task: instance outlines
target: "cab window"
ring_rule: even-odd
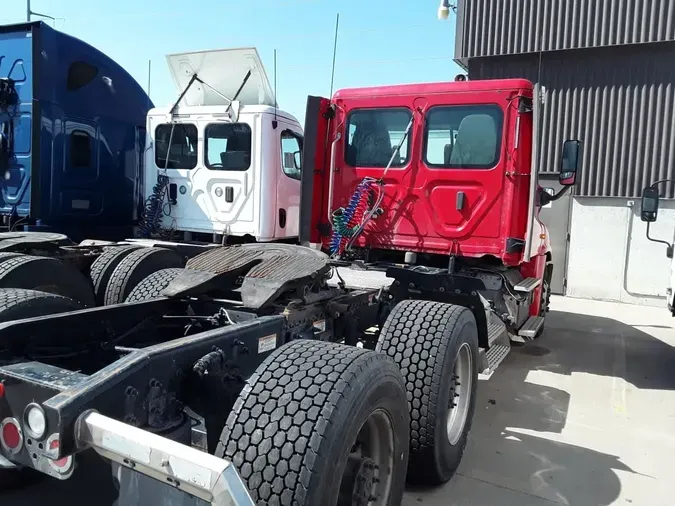
[[[250,166],[251,162],[252,131],[247,123],[214,123],[206,126],[205,131],[205,163],[207,168],[214,170],[246,171]]]
[[[285,175],[293,179],[300,180],[301,178],[301,162],[302,144],[303,140],[302,137],[289,130],[284,130],[281,134],[281,145],[282,167]]]
[[[192,169],[196,167],[197,163],[197,143],[198,133],[196,125],[187,123],[178,123],[174,124],[161,124],[156,127],[155,134],[155,162],[158,168],[183,169]]]
[[[348,165],[355,167],[369,167],[382,168],[387,167],[394,153],[395,149],[402,137],[411,118],[411,110],[404,108],[375,108],[371,109],[356,109],[350,112],[347,122],[347,141],[345,145],[345,160]],[[402,167],[409,161],[410,143],[411,136],[409,135],[392,163],[390,167]]]
[[[455,168],[470,169],[491,169],[499,162],[503,125],[503,112],[497,105],[484,105],[448,106],[437,106],[430,108],[426,115],[425,123],[424,160],[430,168],[449,169]]]

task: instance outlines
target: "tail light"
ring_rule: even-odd
[[[23,445],[23,434],[18,421],[14,418],[5,418],[0,424],[0,444],[4,449],[6,451],[12,454],[18,453],[21,449]]]
[[[70,471],[72,467],[73,459],[72,455],[56,460],[49,460],[49,464],[55,471],[59,473],[64,474]],[[58,437],[52,436],[47,443],[49,450],[58,450],[60,443]]]

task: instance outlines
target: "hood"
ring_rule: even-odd
[[[226,105],[230,103],[218,94],[218,92],[231,100],[241,85],[248,71],[252,73],[237,99],[243,105],[275,105],[275,96],[256,48],[237,48],[173,54],[166,56],[168,65],[179,94],[185,90],[194,73],[209,86],[207,86],[195,81],[181,101],[183,105],[190,106]]]

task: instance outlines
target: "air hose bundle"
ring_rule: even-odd
[[[164,203],[169,183],[169,176],[162,174],[158,174],[156,183],[153,187],[151,195],[146,199],[145,203],[144,212],[139,223],[138,227],[141,237],[148,238],[162,230],[162,220],[164,213]]]
[[[332,255],[341,256],[354,242],[377,211],[384,195],[382,181],[367,177],[358,184],[346,208],[339,208],[333,214],[333,230],[330,243],[330,250]],[[372,199],[377,192],[377,199]]]

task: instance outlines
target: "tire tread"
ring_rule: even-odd
[[[404,300],[396,306],[383,326],[376,350],[391,357],[399,366],[405,382],[410,414],[410,442],[409,481],[416,483],[435,483],[443,481],[437,474],[434,454],[436,441],[435,427],[439,400],[444,362],[455,326],[461,324],[462,316],[471,311],[465,307],[425,300]],[[467,422],[467,431],[470,426],[470,418]]]
[[[238,470],[257,504],[290,506],[307,504],[312,479],[320,472],[321,463],[326,464],[326,433],[349,408],[346,390],[357,384],[368,368],[385,365],[401,383],[401,392],[404,387],[395,365],[388,357],[368,350],[325,342],[306,340],[297,340],[283,347],[269,356],[253,375],[230,413],[215,455],[230,459]]]

